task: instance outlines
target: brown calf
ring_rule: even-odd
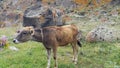
[[[34,29],[31,27],[26,27],[21,31],[20,32],[17,36],[13,41],[14,43],[25,42],[29,40],[33,40],[38,42],[42,42],[44,45],[47,51],[48,57],[48,61],[47,68],[50,68],[50,60],[51,50],[53,50],[53,55],[55,62],[55,68],[57,68],[57,59],[56,61],[57,57],[56,53],[57,51],[57,47],[60,46],[65,46],[70,43],[71,44],[72,44],[73,51],[74,57],[73,55],[73,60],[75,64],[77,63],[78,51],[77,43],[79,44],[81,43],[77,40],[78,28],[74,25],[66,25],[64,26],[58,26],[60,27],[56,26],[51,26],[42,28],[38,28]]]

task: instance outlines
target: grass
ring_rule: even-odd
[[[90,44],[86,43],[82,49],[83,54],[80,58],[81,61],[84,61],[79,63],[81,64],[81,68],[115,68],[115,66],[119,66],[120,68],[120,63],[119,65],[120,61],[119,57],[120,59],[119,55],[120,57],[119,53],[120,54],[119,50],[120,48],[119,48],[115,46],[117,44],[115,43],[110,43],[104,42],[101,42],[97,43],[91,43],[93,44],[89,43]]]
[[[75,65],[72,63],[72,48],[71,46],[63,47],[59,47],[58,50],[57,55],[58,53],[58,64],[59,62],[58,68],[120,68],[120,42],[115,42],[111,43],[107,42],[89,43],[82,41],[83,48],[79,48],[79,52],[78,63],[79,64]],[[31,41],[25,43],[17,44],[12,43],[12,37],[17,29],[12,27],[8,27],[10,28],[4,28],[0,29],[0,35],[6,35],[10,38],[9,41],[9,46],[14,46],[18,48],[20,50],[18,51],[13,51],[9,49],[5,48],[3,49],[5,50],[0,51],[0,68],[46,68],[47,61],[46,52],[46,51],[42,44],[37,42]],[[53,57],[51,63],[51,68],[53,68],[54,64]]]

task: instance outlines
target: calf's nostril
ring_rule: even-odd
[[[14,44],[16,40],[13,40]]]
[[[14,39],[13,41],[14,43],[18,43],[20,42],[16,39]]]

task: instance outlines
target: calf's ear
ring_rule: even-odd
[[[32,28],[30,31],[31,36],[32,35],[34,34],[34,30]]]
[[[31,27],[29,27],[29,31],[32,36],[34,33],[34,29],[31,25]]]

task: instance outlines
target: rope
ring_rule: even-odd
[[[44,37],[43,33],[43,29],[41,27],[40,31],[41,30],[42,41],[43,41],[43,37]]]

